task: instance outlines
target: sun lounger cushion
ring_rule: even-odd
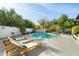
[[[37,43],[32,41],[32,39],[23,40],[19,41],[11,39],[10,40],[11,42],[17,45],[22,46],[28,48],[32,47],[33,46],[39,44]]]
[[[79,40],[79,36],[73,35],[77,40]]]
[[[24,39],[30,37],[27,35],[22,35],[24,36],[19,36],[15,38],[12,38],[16,40]]]
[[[23,44],[23,46],[24,46],[28,48],[29,48],[38,44],[39,43],[33,42],[29,42],[31,43]]]

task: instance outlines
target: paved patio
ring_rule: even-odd
[[[47,45],[40,47],[37,48],[31,51],[26,55],[29,56],[79,56],[79,42],[75,40],[74,39],[71,35],[64,35],[62,34],[58,36],[61,36],[50,40],[48,40],[42,41],[47,44]],[[5,39],[1,39],[0,42],[0,56],[3,56],[4,55],[3,50],[3,42],[1,42]],[[50,47],[49,48],[49,46],[50,46]]]
[[[4,56],[4,52],[3,45],[3,40],[5,39],[0,39],[0,56]]]

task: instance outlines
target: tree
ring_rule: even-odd
[[[31,21],[27,19],[24,20],[25,24],[25,27],[31,28],[35,28],[35,24]]]
[[[69,19],[65,22],[64,27],[67,28],[71,28],[76,25],[76,21],[73,19]]]
[[[41,18],[43,19],[38,20],[38,22],[40,26],[40,28],[45,29],[47,29],[49,27],[50,23],[50,22],[45,19],[45,18]]]
[[[26,34],[25,33],[27,27],[30,28],[34,28],[35,26],[35,25],[32,21],[25,19],[23,19],[23,17],[15,12],[15,10],[13,9],[8,10],[3,8],[4,9],[0,9],[0,25],[5,26],[12,26],[19,27],[22,33],[22,34]]]
[[[58,25],[61,27],[63,32],[64,32],[64,27],[65,29],[64,25],[67,20],[68,20],[68,16],[67,15],[63,15],[59,18],[58,19]]]
[[[58,25],[53,25],[49,27],[48,32],[57,32],[57,33],[61,32],[61,27]]]
[[[79,13],[76,18],[77,19],[79,19]]]
[[[18,21],[22,21],[22,17],[19,15],[15,13],[14,9],[6,10],[8,9],[3,9],[1,10],[0,11],[0,25],[9,26],[18,26],[18,22],[21,23]]]

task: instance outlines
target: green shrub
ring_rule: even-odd
[[[34,28],[31,33],[35,33],[36,32]]]
[[[46,32],[60,32],[61,30],[60,26],[56,25],[52,25]]]
[[[26,27],[22,26],[21,28],[20,26],[20,30],[23,36],[24,35],[26,34]]]
[[[72,34],[76,34],[79,33],[79,26],[76,26],[72,28]]]
[[[28,32],[26,32],[26,34],[31,34]]]
[[[49,33],[50,32],[48,28],[46,31],[46,33]]]

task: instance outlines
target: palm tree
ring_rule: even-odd
[[[45,29],[47,29],[49,25],[49,21],[45,20],[47,19],[41,18],[43,19],[38,20],[38,22],[40,26],[40,28]]]

